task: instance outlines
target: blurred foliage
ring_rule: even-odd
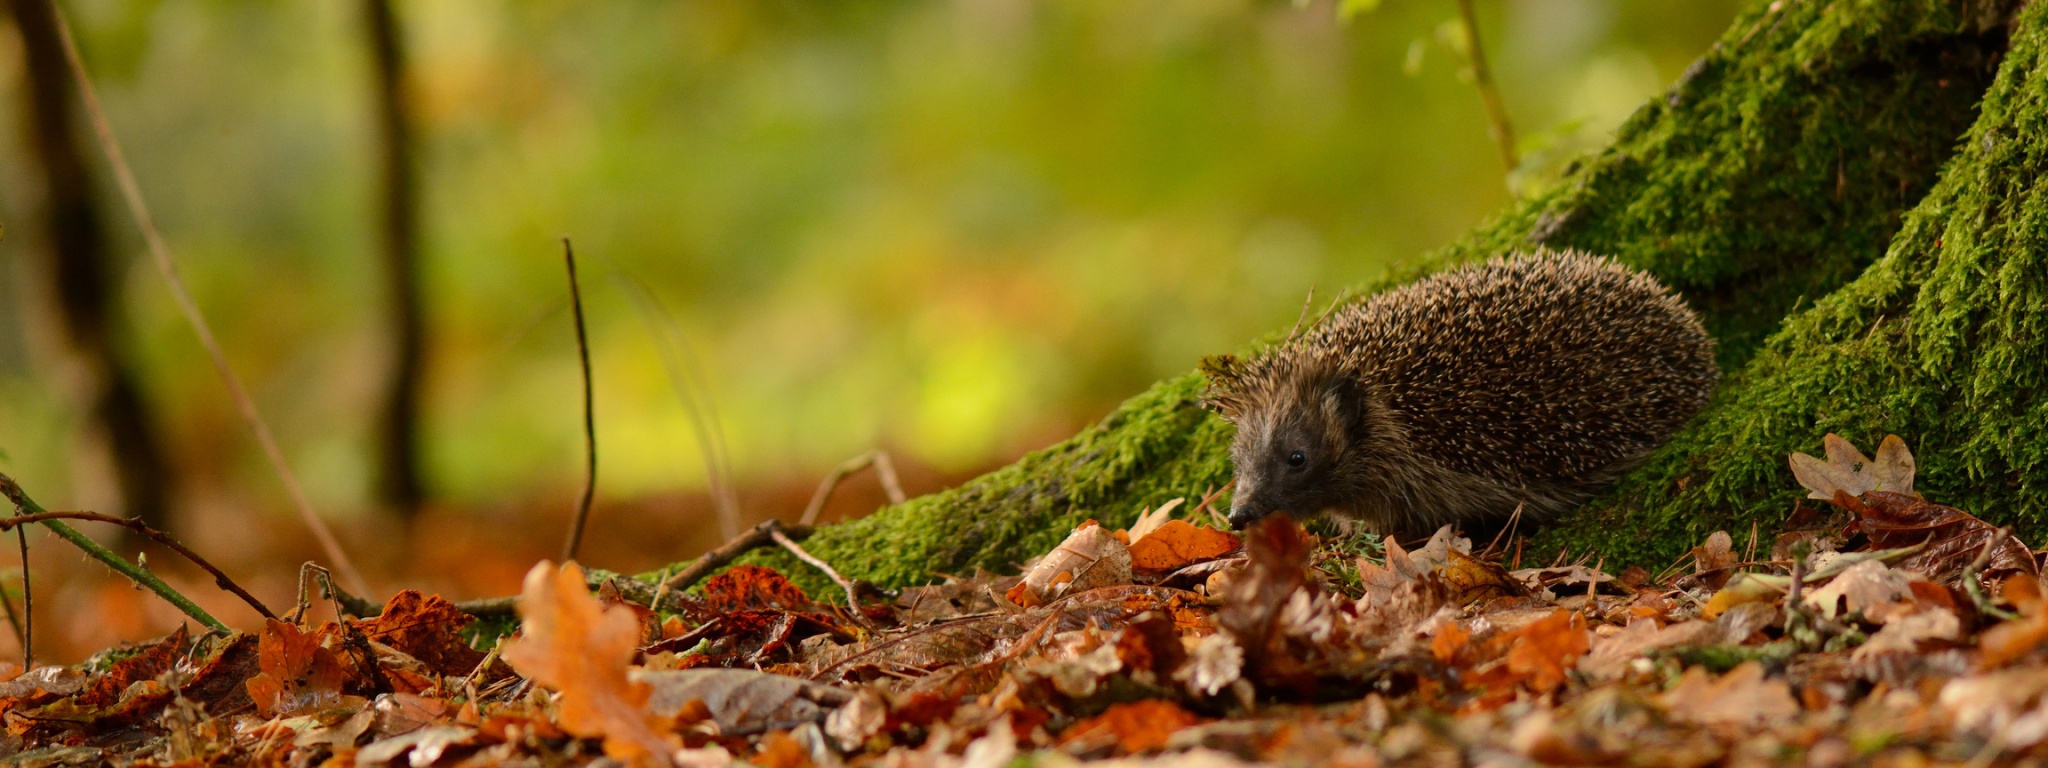
[[[1443,30],[1456,11],[1448,0],[1394,0],[1346,21],[1332,4],[1235,0],[585,3],[530,1],[398,4],[412,49],[424,168],[430,324],[428,480],[443,503],[477,507],[575,483],[581,451],[575,361],[557,242],[568,234],[587,262],[604,495],[618,497],[701,487],[705,479],[686,413],[664,371],[658,323],[673,322],[691,347],[684,364],[709,388],[741,478],[818,478],[834,463],[879,444],[947,472],[987,466],[1065,435],[1150,383],[1293,322],[1311,285],[1321,300],[1460,233],[1509,200],[1479,105]],[[382,311],[376,290],[369,61],[346,3],[168,3],[82,0],[65,4],[146,192],[192,286],[322,507],[339,513],[366,505]],[[1513,191],[1536,190],[1576,153],[1599,145],[1636,105],[1674,80],[1734,16],[1734,1],[1513,0],[1479,5],[1485,41],[1528,157]],[[82,421],[43,335],[18,251],[35,243],[29,226],[11,227],[1,255],[0,402],[0,465],[62,507],[94,507],[98,472],[73,460]],[[186,471],[215,495],[281,510],[280,495],[157,279],[138,259],[125,277],[147,378]],[[16,225],[33,189],[2,175],[0,219]],[[0,81],[18,89],[19,41],[0,36]],[[669,321],[643,313],[634,285],[658,295]],[[0,152],[21,153],[18,119],[5,120]],[[125,253],[140,253],[125,214],[113,216]]]

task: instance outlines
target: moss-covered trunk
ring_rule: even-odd
[[[1858,436],[1900,430],[1924,453],[1928,488],[1946,491],[1968,485],[1956,471],[1987,477],[1980,499],[2010,499],[2006,471],[2031,466],[1991,442],[2048,436],[1994,433],[1971,413],[1954,423],[1974,440],[1947,452],[1899,419],[1935,422],[1966,403],[1942,387],[1996,384],[1971,379],[1969,361],[2019,353],[1984,336],[1988,327],[2007,336],[2038,327],[2011,327],[1985,302],[2001,289],[1946,284],[1940,307],[1916,293],[1935,265],[1887,267],[1915,242],[1938,243],[1946,213],[1923,213],[1877,269],[1858,278],[1882,254],[1971,125],[2004,44],[2009,3],[1878,0],[1827,3],[1758,1],[1666,95],[1648,103],[1621,128],[1612,147],[1586,160],[1555,189],[1519,205],[1406,271],[1408,275],[1533,244],[1584,249],[1648,269],[1687,295],[1720,340],[1723,365],[1739,373],[1707,417],[1603,502],[1547,534],[1553,543],[1597,544],[1629,557],[1659,557],[1690,538],[1646,544],[1634,535],[1616,537],[1612,517],[1625,512],[1661,533],[1687,538],[1708,520],[1787,510],[1783,451],[1814,444],[1827,428]],[[1160,383],[1072,439],[966,484],[816,532],[807,547],[851,576],[894,586],[975,567],[1003,569],[1050,547],[1082,518],[1127,523],[1141,507],[1219,487],[1229,480],[1228,427],[1195,404],[1202,380],[1192,373]],[[1966,401],[2020,413],[2031,394],[2003,389]],[[1925,383],[1920,395],[1867,389],[1882,376]],[[778,553],[756,555],[808,580],[807,569]],[[1958,199],[1996,214],[1999,200],[1972,191]],[[1797,319],[1757,357],[1756,350],[1792,311]],[[1931,334],[1915,353],[1881,349]],[[1949,268],[1958,281],[1978,264],[2021,265],[1980,260]],[[1956,166],[1992,163],[1973,148]],[[1832,357],[1814,361],[1800,351],[1816,343]],[[2004,142],[2027,145],[2026,134],[2009,125]],[[1867,338],[1861,335],[1878,315],[1892,318]],[[1830,347],[1829,333],[1848,333],[1855,340]]]
[[[2032,541],[2048,531],[2048,276],[2048,41],[2048,5],[2036,3],[2018,15],[2010,46],[1968,132],[1936,185],[1911,211],[1886,253],[1851,282],[1786,319],[1785,326],[1721,392],[1707,413],[1597,505],[1589,505],[1543,536],[1549,545],[1597,549],[1605,555],[1638,562],[1675,556],[1686,542],[1717,528],[1740,532],[1756,520],[1767,533],[1791,510],[1800,493],[1791,483],[1785,457],[1794,450],[1813,452],[1828,431],[1869,447],[1890,432],[1906,438],[1919,464],[1916,491],[2017,530]]]

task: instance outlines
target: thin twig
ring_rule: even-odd
[[[567,269],[578,351],[582,375],[584,431],[586,454],[586,475],[585,482],[569,535],[564,547],[563,562],[575,561],[593,500],[597,473],[597,447],[595,434],[591,368],[583,309],[580,296],[573,248],[569,239],[565,236],[562,241]]]
[[[172,588],[151,572],[112,552],[70,526],[56,519],[38,519],[37,522],[86,552],[90,556],[160,596],[191,617],[213,630],[228,631],[228,627]],[[42,515],[48,512],[35,503],[11,477],[0,473],[0,493],[17,507],[17,517]],[[25,610],[32,610],[32,606],[25,605]]]
[[[182,280],[167,245],[157,227],[99,101],[67,22],[60,11],[56,21],[63,48],[82,96],[82,102],[124,198],[143,235],[156,267],[166,282],[175,304],[193,329],[241,415],[255,437],[303,519],[329,557],[357,589],[367,593],[370,588],[312,504],[267,425],[238,376],[233,371],[216,337]]]
[[[825,505],[840,483],[847,477],[854,473],[872,466],[876,471],[879,479],[892,504],[902,504],[906,500],[891,461],[886,452],[874,450],[848,460],[836,467],[818,486],[800,518],[799,525],[809,526],[815,524]]]
[[[773,542],[772,532],[782,532],[793,540],[801,540],[811,534],[808,526],[783,526],[779,520],[771,519],[758,524],[746,532],[698,558],[682,570],[666,579],[661,586],[673,591],[685,590],[745,552]]]
[[[168,535],[145,524],[138,519],[124,518],[89,512],[75,511],[45,512],[0,519],[0,531],[25,525],[53,520],[72,519],[98,522],[121,526],[149,539],[181,555],[213,576],[217,585],[236,595],[266,618],[278,618],[270,609],[236,583],[222,571],[193,551]]]
[[[1297,318],[1296,322],[1288,335],[1286,340],[1290,342],[1294,340],[1297,334],[1299,333],[1312,305],[1315,292],[1315,287],[1311,285],[1305,298],[1304,304]]]
[[[1480,94],[1488,121],[1489,131],[1496,144],[1506,170],[1512,172],[1520,166],[1512,128],[1503,101],[1485,60],[1473,0],[1456,0],[1467,44],[1467,56],[1472,69],[1475,86]]]
[[[799,559],[821,571],[844,591],[848,602],[848,606],[855,618],[865,625],[866,621],[861,609],[854,586],[827,563],[809,553],[779,530],[771,529],[769,535],[774,541]]]
[[[28,548],[25,529],[16,529],[22,567],[22,577],[24,600],[23,612],[20,621],[16,623],[16,617],[10,600],[6,601],[8,620],[14,624],[23,648],[23,671],[33,669],[32,638],[32,594],[30,588],[30,572],[28,560]]]
[[[883,488],[886,496],[892,505],[902,505],[908,500],[902,487],[891,457],[887,452],[877,449],[874,453],[874,468],[879,482]]]

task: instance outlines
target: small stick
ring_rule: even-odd
[[[819,485],[800,518],[799,525],[808,526],[815,524],[826,503],[844,479],[854,473],[873,466],[892,504],[902,504],[906,499],[888,454],[880,450],[874,450],[848,460],[836,467]]]
[[[891,457],[887,452],[877,449],[874,453],[874,467],[879,481],[892,505],[901,505],[907,501],[907,497],[902,488]]]
[[[582,377],[584,430],[586,453],[586,477],[562,559],[566,562],[575,560],[593,501],[597,470],[597,447],[595,435],[591,369],[583,308],[580,297],[575,260],[570,240],[566,236],[562,240],[568,275]]]
[[[844,591],[848,601],[848,605],[856,619],[865,624],[865,617],[862,613],[853,585],[827,563],[807,552],[791,539],[779,530],[771,529],[768,534],[778,544],[798,558],[823,572]]]
[[[8,619],[14,626],[23,649],[23,672],[33,669],[32,638],[32,597],[30,589],[30,571],[28,561],[28,548],[25,529],[16,529],[22,566],[22,575],[24,598],[23,615],[18,622],[11,601],[4,599],[4,595],[0,595],[0,601],[4,601]]]
[[[1519,502],[1506,524],[1496,535],[1492,541],[1481,551],[1485,553],[1494,553],[1496,546],[1500,544],[1502,538],[1508,536],[1516,530],[1524,511],[1524,505]]]
[[[152,573],[105,548],[75,529],[56,519],[42,519],[37,522],[84,551],[90,556],[155,593],[210,629],[226,632],[228,627],[172,588]],[[47,512],[34,502],[11,477],[0,473],[0,493],[17,507],[17,517],[40,515]]]
[[[705,554],[680,571],[666,579],[661,586],[673,591],[685,590],[707,576],[712,571],[728,563],[743,553],[772,542],[771,532],[782,532],[793,540],[800,540],[810,535],[810,529],[806,526],[783,527],[779,520],[770,519],[759,524],[717,548]]]
[[[85,108],[123,196],[142,233],[157,268],[165,280],[174,301],[194,331],[238,409],[301,515],[329,558],[359,591],[370,592],[367,582],[357,570],[329,528],[319,516],[249,394],[232,368],[205,318],[180,277],[169,250],[154,221],[92,85],[80,53],[64,15],[53,7],[61,41]]]
[[[1493,80],[1486,62],[1479,34],[1478,23],[1472,0],[1457,0],[1461,21],[1468,45],[1468,60],[1472,67],[1474,83],[1480,94],[1489,124],[1489,131],[1496,144],[1506,170],[1512,174],[1519,166],[1513,131],[1499,91]]]
[[[2010,527],[2002,527],[1965,568],[1961,575],[1961,584],[1980,612],[2004,620],[2010,620],[2018,618],[2017,614],[1998,607],[1986,592],[1979,574],[1988,563],[1993,553],[1995,543],[2002,541],[2010,536]]]
[[[154,529],[137,519],[123,518],[89,512],[43,512],[0,519],[0,531],[33,523],[64,519],[74,519],[106,523],[124,527],[176,552],[213,576],[217,585],[236,595],[266,618],[278,618],[270,609],[236,583],[222,571],[193,551],[163,532]]]

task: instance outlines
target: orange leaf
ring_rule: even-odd
[[[1238,549],[1242,542],[1236,535],[1216,529],[1197,526],[1181,520],[1170,520],[1129,546],[1133,569],[1157,571],[1177,569],[1193,563],[1216,558]]]
[[[2029,653],[2048,640],[2048,601],[2044,601],[2038,578],[2023,574],[2014,574],[2005,580],[2001,592],[2005,598],[2021,611],[2020,617],[1983,630],[1978,641],[1982,652],[1978,663],[1982,669],[1993,669]]]
[[[272,717],[332,706],[340,702],[344,672],[333,652],[321,646],[319,633],[303,633],[294,625],[269,618],[258,645],[258,666],[261,671],[247,681],[247,689],[259,712]]]
[[[1518,634],[1505,659],[1509,670],[1527,679],[1531,688],[1540,692],[1548,692],[1563,684],[1566,670],[1572,667],[1590,648],[1583,616],[1577,613],[1559,610],[1526,626]]]
[[[1203,719],[1169,701],[1149,699],[1114,705],[1099,715],[1076,723],[1062,735],[1061,744],[1104,735],[1113,738],[1124,753],[1134,754],[1163,748],[1172,734],[1180,729],[1202,723]]]
[[[619,607],[604,608],[587,590],[582,569],[572,562],[559,568],[544,560],[528,572],[518,605],[523,623],[523,635],[507,641],[502,657],[522,674],[561,693],[559,725],[579,737],[602,738],[607,756],[640,765],[666,765],[674,747],[662,731],[663,720],[645,707],[651,693],[649,685],[628,679],[628,668],[635,655],[641,627],[631,612]]]

